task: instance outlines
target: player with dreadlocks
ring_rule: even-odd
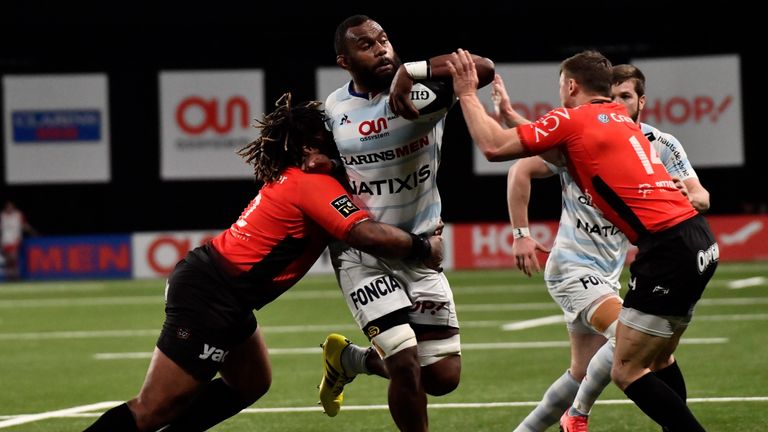
[[[143,385],[138,396],[106,412],[87,431],[154,431],[165,426],[164,431],[192,431],[205,430],[234,415],[257,400],[268,391],[271,383],[271,368],[266,345],[253,312],[268,304],[292,286],[308,271],[332,238],[340,239],[377,256],[417,260],[437,268],[442,258],[442,238],[417,236],[390,225],[374,222],[366,211],[356,206],[339,181],[325,174],[303,172],[301,168],[308,156],[319,153],[334,158],[335,146],[324,124],[325,117],[319,102],[307,102],[292,107],[290,93],[278,99],[276,110],[256,123],[262,135],[238,152],[254,169],[256,179],[265,184],[232,226],[204,245],[191,251],[177,264],[166,285],[166,317]]]

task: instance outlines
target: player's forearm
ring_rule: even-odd
[[[478,78],[478,89],[485,86],[492,82],[495,74],[494,63],[488,58],[472,55]],[[451,80],[451,73],[447,65],[448,60],[451,58],[451,54],[447,54],[433,57],[429,60],[430,64],[432,78]]]
[[[522,125],[531,123],[532,122],[521,115],[511,107],[507,109],[502,109],[500,113],[502,116],[507,126],[513,128]]]
[[[432,250],[430,239],[423,236],[416,236],[391,225],[377,222],[369,219],[361,222],[351,229],[345,240],[350,246],[375,256],[386,258],[407,259],[422,261],[434,256],[442,256],[442,250]]]
[[[511,167],[508,174],[508,182],[507,199],[510,222],[513,227],[526,227],[529,225],[528,216],[528,207],[530,199],[531,185],[531,178],[519,169],[520,161]]]
[[[515,129],[504,130],[494,119],[487,115],[484,107],[478,98],[476,93],[464,95],[459,98],[465,120],[471,135],[475,143],[489,161],[502,161],[522,157],[525,153]]]
[[[693,207],[700,213],[703,213],[709,209],[709,191],[702,186],[697,179],[691,178],[684,180],[686,189],[688,189],[688,199]]]

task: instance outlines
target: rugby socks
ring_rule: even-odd
[[[571,376],[569,370],[556,380],[547,390],[542,399],[535,408],[513,432],[532,432],[544,431],[550,426],[558,422],[560,418],[565,411],[571,404],[579,389],[579,383]]]
[[[189,408],[166,428],[162,429],[163,432],[182,432],[203,431],[231,417],[250,405],[244,401],[242,397],[224,382],[221,378],[217,378],[206,385],[199,395],[195,398]]]
[[[705,430],[693,415],[682,399],[666,384],[652,373],[648,373],[626,387],[624,392],[643,412],[660,425],[670,431],[705,432]]]
[[[138,432],[139,430],[132,414],[126,403],[124,403],[107,411],[95,422],[83,432]]]
[[[676,360],[674,362],[665,368],[653,372],[656,377],[663,381],[674,391],[678,394],[683,401],[686,401],[687,397],[687,391],[684,378]]]
[[[368,355],[372,352],[372,348],[363,348],[355,344],[350,344],[342,350],[341,359],[341,364],[348,377],[352,377],[358,374],[364,374],[371,375],[366,366],[366,362]]]
[[[613,361],[614,347],[610,342],[606,342],[595,354],[590,361],[588,365],[586,375],[580,386],[568,415],[588,416],[594,403],[605,388],[611,381],[611,369]]]

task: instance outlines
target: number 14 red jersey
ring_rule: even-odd
[[[633,244],[642,234],[662,231],[696,215],[696,211],[675,186],[651,144],[645,137],[636,123],[628,116],[625,108],[620,103],[592,103],[573,108],[559,108],[551,111],[533,123],[516,127],[522,144],[529,153],[539,154],[558,146],[566,156],[569,173],[590,202],[601,210],[605,218],[621,229]]]

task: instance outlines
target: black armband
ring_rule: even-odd
[[[409,254],[406,259],[419,261],[423,261],[431,256],[431,245],[428,238],[426,234],[416,235],[412,233],[409,233],[411,237],[412,241],[411,249]]]

